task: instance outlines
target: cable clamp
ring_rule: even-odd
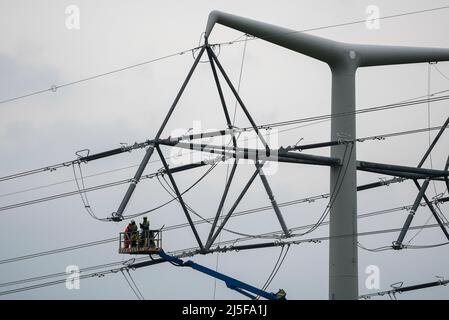
[[[124,151],[131,152],[133,148],[133,146],[129,146],[128,143],[120,143],[121,147],[122,150]],[[134,146],[136,146],[139,144],[136,142],[135,141]]]
[[[352,138],[351,140],[351,135],[346,133],[337,133],[337,141],[339,144],[343,144],[351,142],[353,142]]]
[[[90,152],[90,149],[82,149],[77,151],[76,150],[75,155],[78,156],[78,160],[82,158],[84,158],[88,156],[89,156]],[[83,153],[85,154],[82,154]]]

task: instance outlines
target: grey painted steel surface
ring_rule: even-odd
[[[288,237],[290,236],[290,232],[286,224],[279,207],[273,193],[271,188],[266,177],[261,164],[257,161],[255,163],[256,167],[259,171],[259,175],[266,191],[273,208],[280,224],[285,236]]]
[[[364,45],[344,43],[326,39],[285,28],[217,11],[212,11],[209,16],[205,32],[206,41],[216,23],[221,24],[327,63],[332,71],[332,114],[355,111],[355,75],[358,67],[438,61],[449,60],[449,50],[441,48],[428,48],[393,46]],[[344,165],[331,167],[330,182],[331,194],[335,193],[338,186],[338,193],[330,211],[330,237],[331,235],[329,258],[329,299],[358,299],[358,273],[357,236],[343,238],[333,237],[343,234],[357,234],[356,157],[356,149],[352,148]],[[336,140],[340,138],[355,139],[356,127],[355,113],[347,116],[332,118],[331,129],[331,139]],[[345,146],[338,145],[331,147],[331,157],[338,157],[342,158],[345,152]],[[337,177],[342,176],[341,171],[345,171],[342,181],[337,183]]]

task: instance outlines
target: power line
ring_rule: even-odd
[[[74,180],[76,179],[66,179],[68,180],[64,180],[57,182],[49,184],[37,186],[35,187],[23,189],[15,191],[2,194],[0,194],[0,197],[5,197],[23,193],[31,191],[34,191],[50,187],[67,183],[76,181]],[[88,175],[83,178],[87,179],[93,177],[94,177],[124,170],[136,167],[139,165],[137,164],[133,165],[114,169],[106,171],[104,171],[94,174]],[[157,161],[152,161],[155,162],[159,162]]]
[[[68,180],[63,180],[55,183],[47,184],[39,186],[15,191],[2,194],[0,194],[0,197],[4,197],[18,194],[26,192],[38,190],[58,185],[75,181],[75,179],[66,179]],[[86,179],[125,170],[137,167],[140,165],[138,163],[133,165],[127,166],[109,170],[89,175],[84,176],[84,179]],[[20,173],[0,178],[0,183],[3,179],[7,180],[21,177],[29,174],[25,173],[34,171],[36,170],[31,170]],[[188,152],[184,153],[175,156],[167,157],[167,159],[174,159],[193,153],[193,151]],[[150,164],[159,163],[161,159],[157,159],[147,162]],[[40,171],[38,172],[49,171],[55,171],[52,169],[49,169]],[[44,167],[46,168],[52,168],[60,165],[56,165],[54,166]],[[66,166],[72,166],[75,160]],[[40,170],[42,169],[35,169]]]
[[[136,290],[141,298],[141,300],[145,300],[144,296],[143,295],[139,289],[133,278],[129,272],[129,271],[127,268],[126,271],[134,286]]]
[[[265,283],[261,290],[263,291],[267,290],[267,289],[279,271],[287,255],[290,248],[290,245],[288,245],[286,250],[284,251],[284,246],[281,247],[281,251],[279,256],[273,269]]]
[[[64,272],[55,273],[39,276],[28,278],[1,283],[0,287],[15,286],[21,284],[54,278],[57,277],[66,277],[68,273]],[[127,262],[119,261],[115,261],[117,262],[113,262],[92,266],[80,269],[80,273],[111,267],[118,266],[118,265],[122,266],[127,264]],[[131,259],[133,263],[142,261],[147,260],[146,256],[145,258]]]
[[[90,207],[89,202],[88,204],[88,199],[86,203],[85,201],[85,208]],[[81,192],[79,187],[77,188],[80,190],[78,190],[81,196]],[[78,181],[76,177],[75,175],[75,181],[79,182]],[[430,11],[430,9],[428,10],[420,11],[422,12],[426,11]],[[82,81],[86,81],[91,79],[87,79],[85,80],[80,80]],[[430,125],[428,129],[429,131],[430,133]],[[75,83],[69,83],[71,84],[67,84],[70,85]],[[129,275],[130,277],[132,281],[131,275]],[[318,226],[322,225],[320,224],[318,225],[316,226]],[[138,291],[137,285],[136,288]],[[55,89],[57,89],[56,87],[55,85]],[[102,77],[104,75],[103,73]],[[431,9],[434,10],[436,9]],[[58,86],[61,87],[63,86]],[[332,195],[331,198],[332,200]],[[285,254],[284,257],[285,259]],[[135,285],[134,281],[133,282]],[[77,81],[76,83],[78,83]],[[87,202],[87,206],[86,204]],[[296,242],[295,244],[297,244]],[[127,273],[129,274],[129,272]],[[83,201],[84,203],[84,200]],[[140,291],[139,292],[140,294]]]
[[[80,192],[83,193],[94,191],[117,186],[129,183],[133,179],[125,179],[109,183],[98,185],[92,187],[80,189],[54,195],[21,202],[1,207],[0,208],[0,212],[26,206],[49,201],[80,194]],[[165,206],[174,201],[174,198],[151,209],[141,212],[125,216],[127,218],[131,218],[135,217],[155,211]],[[155,172],[142,176],[141,180],[150,179],[162,174],[161,172]],[[183,193],[183,194],[187,192],[192,188],[198,184],[202,179],[201,177],[200,179],[187,189]]]
[[[305,243],[312,242],[318,242],[331,239],[329,238],[341,238],[357,236],[366,236],[378,234],[396,232],[400,232],[402,228],[395,228],[393,229],[384,229],[379,231],[372,231],[362,232],[355,234],[338,235],[331,237],[323,237],[311,238],[302,240],[284,241],[276,240],[278,241],[271,243],[276,246],[280,245]],[[216,245],[214,252],[225,252],[234,249],[229,249],[226,245],[234,246],[238,242],[248,241],[254,239],[247,237],[240,238],[224,241]],[[402,207],[392,208],[366,214],[358,217],[359,218],[363,216],[363,218],[376,215],[398,211],[406,210],[410,210],[411,206],[404,206]],[[440,225],[438,224],[425,225],[427,226],[422,225],[410,227],[409,230],[413,230],[421,228],[426,228],[424,229],[440,227]],[[197,247],[191,247],[191,248],[184,250],[175,251],[175,253],[186,252],[194,252],[200,249]],[[291,231],[295,231],[307,228],[314,225],[308,225],[306,226],[301,226],[290,229]],[[282,233],[282,229],[277,231],[264,233],[260,235],[278,234]],[[328,221],[322,223],[321,226],[327,225],[330,223]],[[449,226],[449,223],[443,223],[443,225]],[[292,234],[292,237],[298,236],[296,234]],[[425,206],[425,202],[420,205]],[[449,201],[449,199],[445,199],[444,201]],[[241,248],[237,248],[239,249],[234,250],[241,250]],[[219,247],[223,245],[226,247]]]
[[[248,240],[248,238],[241,238],[239,239],[235,239],[216,244],[216,250],[221,251],[238,250],[226,247],[220,248],[221,245],[225,245],[230,243],[234,246],[238,242]],[[322,237],[320,238],[315,238],[285,243],[279,242],[274,243],[277,245],[293,244],[297,244],[307,242],[319,242],[322,240],[330,239],[330,237]],[[395,208],[383,210],[376,213],[376,212],[369,213],[359,216],[359,218],[372,216],[383,213],[392,212],[400,210],[405,210],[410,208],[405,206],[403,207]],[[375,231],[359,233],[358,235],[368,235],[398,231],[400,228],[395,229],[387,229],[379,231]],[[189,248],[191,249],[186,249],[175,252],[172,254],[180,254],[186,256],[192,255],[196,252],[198,248]],[[10,285],[17,284],[30,281],[34,281],[47,278],[50,276],[46,275],[48,276],[44,276],[7,283],[4,285]],[[436,245],[416,246],[411,247],[408,249],[417,249],[433,247],[440,246],[446,244],[440,244]],[[415,229],[424,227],[429,228],[437,227],[439,225],[435,224],[428,226],[421,226],[411,227],[411,229]],[[296,230],[310,226],[303,226],[299,227],[293,229]],[[96,267],[86,268],[86,271],[91,269]],[[190,250],[191,253],[187,252],[184,250]],[[327,224],[326,222],[321,225]],[[140,261],[142,259],[135,259],[138,260]],[[342,236],[348,236],[347,234]],[[105,266],[104,264],[99,266]]]
[[[58,85],[53,85],[48,88],[9,98],[0,101],[0,104],[3,104],[25,98],[52,91],[53,92],[57,91],[58,89],[88,81],[113,74],[128,70],[159,61],[182,55],[197,50],[202,46],[198,46],[181,51],[138,63],[115,69],[76,80]],[[336,24],[329,25],[293,31],[290,33],[298,33],[314,31],[339,27],[363,23],[366,23],[366,19],[358,20]],[[415,11],[396,14],[377,18],[379,20],[384,20],[422,13],[448,9],[449,6],[441,6],[443,7],[438,7]],[[241,36],[232,41],[227,41],[215,44],[211,44],[211,46],[218,46],[231,45],[235,43],[244,42],[261,39],[267,39],[270,37],[262,38],[248,37],[243,40]]]
[[[358,237],[367,236],[397,232],[401,230],[401,228],[393,228],[391,229],[382,229],[343,235],[330,236],[288,241],[277,241],[269,244],[273,246],[298,245],[304,243],[319,243],[322,241],[330,240],[332,238],[340,238],[358,236]],[[54,285],[64,283],[66,279],[58,280],[25,287],[0,292],[0,295],[5,295]],[[217,243],[214,249],[210,250],[210,252],[217,252],[240,251],[247,249],[255,249],[248,246],[245,248],[242,246],[237,246],[234,244],[242,240],[239,239],[232,240],[233,245],[229,247],[220,247],[224,243]],[[103,276],[110,273],[116,273],[124,268],[123,265],[122,267],[105,271],[93,273],[77,277],[81,279],[89,278],[99,276]],[[175,251],[170,254],[174,255],[191,256],[198,254],[199,247],[192,248]],[[423,227],[428,228],[440,227],[437,223],[431,225],[410,227],[410,229],[415,229]],[[0,283],[0,287],[5,285]],[[226,241],[227,244],[230,241]]]
[[[432,67],[444,78],[449,81],[449,77],[440,70],[436,65],[437,64],[432,64]]]
[[[290,32],[283,33],[282,35],[285,35],[298,33],[302,33],[321,30],[333,28],[346,26],[364,23],[366,23],[367,19],[357,20],[353,21],[334,24],[324,26],[320,26],[312,28],[298,30],[294,30]],[[385,16],[374,19],[376,20],[384,20],[412,15],[429,12],[435,11],[444,10],[449,8],[449,6],[441,6],[443,7],[438,7],[420,10],[416,11],[406,12]],[[246,41],[257,40],[266,40],[272,38],[269,36],[265,37],[251,37],[253,38],[239,40],[240,37],[235,40],[234,39],[234,43]]]
[[[444,96],[408,101],[397,103],[388,104],[374,107],[370,107],[361,109],[351,112],[347,112],[332,114],[327,114],[323,115],[297,119],[284,121],[265,124],[264,126],[272,128],[277,127],[309,122],[323,120],[331,120],[329,119],[353,115],[357,115],[367,113],[389,110],[393,109],[400,108],[433,102],[441,101],[449,99],[449,95],[444,95]],[[253,127],[247,127],[242,130],[249,130]]]
[[[243,50],[241,62],[239,76],[238,80],[237,93],[240,93],[241,82],[242,80],[243,70],[246,54],[247,45],[247,41],[245,41]],[[234,108],[233,119],[232,123],[234,126],[236,115],[238,102],[236,98]],[[249,39],[248,38],[245,34],[245,39]]]
[[[338,113],[334,115],[329,114],[311,117],[301,118],[297,119],[265,124],[258,126],[259,129],[293,125],[294,124],[320,121],[326,121],[336,117],[348,116],[348,115],[374,112],[381,111],[409,106],[422,104],[432,102],[445,100],[449,99],[449,95],[434,97],[435,95],[447,92],[449,91],[449,89],[430,94],[433,98],[429,97],[426,99],[420,99],[421,97],[410,99],[395,103],[360,109],[353,112]],[[47,171],[51,172],[63,167],[67,167],[79,163],[80,159],[70,161],[35,169],[21,172],[6,176],[0,177],[0,182]],[[148,141],[143,143],[137,143],[130,147],[125,148],[126,151],[130,151],[134,149],[143,148],[148,145]],[[241,130],[248,131],[253,130],[253,127],[246,127]],[[156,162],[154,160],[150,163]]]
[[[340,169],[333,189],[334,191],[330,196],[329,201],[322,214],[316,223],[308,230],[298,235],[299,236],[303,236],[312,232],[318,228],[322,224],[324,220],[328,215],[335,201],[338,196],[343,182],[346,175],[350,160],[352,156],[353,146],[354,148],[354,143],[351,143],[351,148],[349,152],[349,157],[346,163],[345,167]],[[342,163],[345,163],[346,153],[347,155],[348,144],[346,144],[344,154],[342,158]],[[344,175],[340,177],[342,171]]]
[[[126,281],[126,282],[133,292],[137,298],[139,300],[143,300],[141,296],[140,296],[136,290],[130,282],[123,271],[124,270],[120,270],[120,272],[121,272],[123,276]]]
[[[212,225],[212,222],[208,219],[207,219],[202,216],[196,211],[184,200],[184,203],[188,211],[192,213],[203,221],[203,222],[208,223]],[[241,236],[245,236],[255,238],[263,238],[258,235],[252,235],[235,231],[228,228],[222,228],[222,229],[230,233],[235,234]],[[170,192],[162,183],[158,178],[159,182],[163,188],[169,195],[175,199],[175,196],[175,195]],[[169,188],[174,192],[175,192],[165,179],[163,176],[163,179],[168,187]],[[179,198],[176,199],[179,203]],[[265,238],[269,238],[267,237],[262,237]],[[278,238],[280,237],[276,237],[274,238]]]
[[[237,92],[237,94],[239,94],[242,80],[243,70],[246,55],[247,43],[248,42],[244,42],[244,46],[243,50],[238,81]],[[234,126],[236,117],[238,103],[237,98],[235,100],[233,118],[232,122],[232,126]],[[214,278],[213,299],[214,301],[216,297],[217,284],[217,280],[218,279]],[[237,142],[240,136],[240,133],[239,135],[236,139],[234,135],[233,135],[228,144],[229,145],[232,141],[237,147]],[[226,172],[225,187],[226,189],[226,185],[228,181],[229,176],[229,168],[230,164],[228,163]],[[216,256],[216,260],[215,271],[218,272],[219,260],[219,253],[217,253]],[[218,239],[218,241],[221,241],[221,234],[220,232]],[[245,38],[249,37],[245,33]],[[222,212],[223,208],[221,208]]]
[[[50,250],[8,259],[0,260],[0,265],[19,261],[29,259],[70,251],[118,241],[119,237],[114,237],[96,241]],[[362,219],[370,217],[402,211],[411,209],[411,204],[387,209],[385,209],[358,215],[358,219]],[[289,206],[305,202],[309,203],[318,200],[327,198],[330,194],[323,194],[317,196],[294,200],[282,203],[278,203],[280,207]],[[266,211],[271,209],[271,206],[266,206],[247,210],[234,213],[230,218]],[[171,231],[190,226],[186,223],[165,227],[164,231]],[[297,231],[305,229],[308,229],[315,224],[310,225],[310,224],[293,228],[292,231]],[[198,220],[193,222],[195,225],[205,223],[205,220]],[[239,241],[253,240],[254,239],[249,237],[239,238]],[[228,240],[219,244],[232,244],[234,240]],[[325,221],[320,224],[321,227],[329,224],[329,221]],[[438,199],[431,202],[434,204],[438,203],[442,199]],[[208,221],[212,221],[214,219],[209,217]],[[425,206],[425,203],[420,204]],[[221,216],[222,219],[225,216]]]
[[[367,140],[382,140],[386,138],[395,137],[405,135],[414,134],[437,130],[441,129],[441,126],[436,126],[429,128],[424,128],[401,131],[386,134],[382,134],[370,136],[354,139],[358,142],[363,142]],[[42,189],[58,185],[75,181],[75,179],[68,179],[58,182],[19,190],[2,194],[0,194],[0,197],[4,197],[23,193]],[[84,176],[85,179],[116,172],[136,167],[139,165],[137,164],[128,166],[118,168],[89,175]],[[288,131],[295,130],[311,124],[303,125],[278,131],[278,133],[282,133]],[[148,164],[161,162],[160,160],[152,160]],[[179,157],[178,154],[177,156],[169,157],[168,159]],[[266,127],[265,125],[261,125],[260,128]],[[81,192],[89,192],[82,189]],[[194,153],[191,151],[186,154]]]
[[[388,295],[392,300],[396,300],[396,294],[428,288],[439,286],[446,286],[449,282],[449,280],[445,280],[441,277],[437,277],[438,281],[431,282],[425,283],[409,286],[403,287],[403,282],[398,282],[391,285],[392,289],[373,293],[361,295],[358,299],[369,299],[376,296],[381,296]]]
[[[79,194],[80,191],[84,193],[103,189],[117,186],[131,182],[130,179],[125,179],[117,181],[96,186],[54,195],[31,200],[0,207],[0,211],[11,210],[19,207],[26,206],[49,201]],[[441,126],[436,126],[436,127],[416,129],[397,132],[372,136],[365,137],[354,139],[358,142],[363,142],[367,140],[380,140],[386,138],[394,137],[425,132],[432,130],[437,130],[441,128]],[[39,189],[60,184],[66,182],[75,181],[75,178],[70,180],[66,180],[53,184],[45,185],[34,188],[30,188],[10,193],[11,194],[15,194],[31,190]],[[130,167],[125,167],[123,168],[115,169],[92,175],[85,177],[92,177],[128,168]],[[154,176],[158,173],[155,173],[142,177],[142,180],[155,177]],[[3,194],[5,195],[0,195],[0,197],[8,195],[9,194]]]
[[[170,200],[169,200],[161,205],[145,211],[133,214],[124,215],[123,218],[127,219],[134,218],[141,216],[141,215],[150,213],[154,211],[158,210],[164,206],[176,200],[179,200],[179,196],[175,196]],[[191,185],[181,193],[180,192],[180,196],[181,196],[188,192],[193,188],[200,182],[214,169],[217,164],[218,163],[215,163],[201,176]],[[156,176],[159,182],[159,175],[156,175]]]
[[[101,73],[69,82],[58,85],[53,85],[49,88],[32,92],[19,96],[7,99],[1,100],[0,104],[3,104],[21,99],[32,96],[51,91],[55,92],[58,89],[77,84],[95,79],[135,68],[152,63],[170,58],[176,56],[182,55],[193,50],[197,49],[198,47],[193,48],[181,51],[153,59],[130,65],[120,68],[112,70],[107,72]]]
[[[64,283],[68,280],[64,279],[60,279],[58,280],[50,281],[24,287],[9,290],[0,292],[0,295],[7,295],[20,292],[32,290],[41,288],[55,285]],[[78,280],[96,277],[102,277],[108,274],[114,274],[122,271],[123,270],[128,270],[129,267],[125,266],[120,266],[122,267],[112,269],[95,272],[88,274],[81,275],[77,277],[71,279],[78,279]],[[135,260],[140,260],[139,258]]]
[[[78,181],[79,180],[76,175],[75,166],[74,164],[72,167],[74,176],[74,180],[75,180],[78,191],[78,193],[84,205],[84,207],[88,214],[94,219],[101,221],[108,221],[108,219],[99,218],[94,214],[87,196],[85,192],[82,192],[80,185]],[[82,172],[81,166],[78,162],[79,173],[80,171],[80,177],[82,184],[82,190],[86,189]]]

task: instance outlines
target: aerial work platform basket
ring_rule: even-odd
[[[162,235],[161,230],[149,230],[142,232],[121,232],[119,238],[119,254],[149,254],[158,253],[162,245]]]

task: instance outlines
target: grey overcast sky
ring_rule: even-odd
[[[367,5],[377,5],[382,16],[449,5],[449,1],[367,1],[363,0],[277,1],[258,0],[148,1],[103,1],[0,0],[0,101],[198,46],[210,11],[215,9],[299,30],[365,19]],[[153,137],[193,62],[192,54],[187,54],[0,105],[0,176],[75,159],[75,152],[85,148],[98,152]],[[295,119],[330,113],[330,70],[325,64],[259,40],[247,42],[241,86],[241,95],[258,124]],[[113,237],[125,228],[126,223],[98,222],[85,213],[80,197],[76,196],[0,212],[0,260]],[[380,20],[380,29],[368,29],[364,23],[315,31],[310,33],[339,41],[370,44],[428,46],[449,48],[449,9]],[[448,246],[423,250],[384,251],[375,253],[359,249],[359,293],[376,292],[365,286],[366,268],[374,264],[380,271],[380,289],[388,289],[391,283],[403,281],[405,285],[433,281],[437,275],[449,278]],[[429,83],[428,63],[412,65],[366,68],[357,72],[357,109],[396,102],[427,95]],[[189,269],[162,264],[131,272],[145,299],[211,299],[214,295],[218,299],[242,299],[241,295],[232,291],[209,277]],[[328,299],[328,241],[292,246],[279,272],[268,289],[273,292],[283,287],[290,299]],[[163,135],[186,131],[200,120],[202,129],[225,128],[209,65],[200,64]],[[67,265],[77,265],[81,268],[129,259],[117,253],[116,242],[73,251],[0,265],[0,283],[66,271]],[[259,287],[263,286],[277,259],[280,247],[250,251],[193,257],[195,261]],[[68,290],[64,284],[2,296],[2,299],[136,299],[120,273],[119,273],[80,281],[80,290]],[[269,179],[278,203],[326,193],[329,189],[329,169],[282,163]],[[428,146],[428,133],[377,140],[357,144],[357,159],[416,166]],[[428,127],[427,104],[357,116],[357,133],[359,137]],[[74,181],[36,190],[7,195],[17,191],[73,179],[72,169],[63,169],[0,183],[0,205],[4,206],[77,189]],[[361,214],[412,204],[417,191],[411,182],[404,182],[358,194],[358,210]],[[220,165],[186,196],[186,201],[204,217],[213,217],[224,185],[227,165]],[[244,233],[257,234],[280,229],[273,212],[269,210],[229,220],[229,229]],[[170,198],[154,178],[139,184],[128,211],[137,212],[157,206]],[[331,127],[328,121],[278,134],[278,146],[292,145],[302,138],[303,143],[328,141]],[[287,224],[292,227],[314,223],[327,205],[326,199],[282,208]],[[121,186],[88,194],[91,205],[97,216],[108,217],[117,207],[127,187]],[[140,150],[81,166],[85,176],[138,164],[144,151]],[[401,227],[407,215],[407,210],[359,219],[359,232]],[[244,43],[221,47],[219,58],[235,84],[238,80]],[[148,215],[153,228],[186,222],[178,203],[173,203]],[[195,239],[187,228],[164,232],[164,248],[169,251],[195,246]],[[260,181],[256,181],[237,209],[241,210],[270,205]],[[445,133],[432,154],[433,164],[427,161],[424,166],[442,169],[448,156],[449,134]],[[440,287],[401,295],[400,299],[449,299],[449,288]],[[85,179],[87,187],[131,177],[136,167]],[[410,244],[418,245],[440,243],[446,241],[440,229],[434,228],[421,231]],[[430,126],[441,125],[449,115],[447,101],[430,104]],[[397,233],[360,237],[361,244],[369,248],[390,245]],[[241,165],[228,199],[235,198],[254,167]],[[212,33],[211,42],[231,41],[243,34],[218,25]],[[449,81],[432,67],[430,71],[430,92],[449,89]],[[80,10],[80,29],[66,28],[66,7],[75,4]],[[205,168],[176,175],[182,190],[203,174]],[[420,208],[412,225],[435,223],[426,208]],[[384,176],[358,172],[359,184],[377,181]],[[439,182],[428,190],[430,198],[447,190]],[[247,126],[242,111],[236,113],[236,126]],[[449,76],[449,62],[436,65],[442,74]],[[322,226],[309,236],[326,236],[329,228]],[[157,161],[148,166],[146,173],[157,171],[163,165]],[[221,241],[237,238],[234,234],[223,232]],[[228,105],[235,105],[230,93],[226,90]],[[441,204],[442,213],[449,215],[448,204]],[[203,224],[198,231],[206,237],[208,230]],[[314,153],[328,156],[329,150],[323,149]],[[406,242],[417,232],[410,231]],[[0,291],[17,288],[9,285]]]

